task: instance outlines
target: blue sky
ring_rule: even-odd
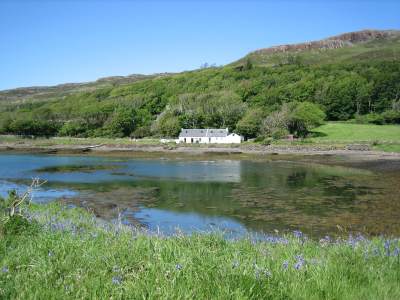
[[[254,1],[226,0],[204,1],[196,0],[178,1],[158,0],[138,1],[74,0],[67,1],[1,0],[0,8],[0,89],[39,85],[52,85],[60,83],[90,81],[101,77],[136,73],[149,74],[159,72],[175,72],[197,68],[205,62],[221,65],[238,59],[253,50],[279,44],[292,43],[318,39],[345,32],[368,28],[377,29],[400,29],[400,1],[363,1],[359,0],[337,1]]]

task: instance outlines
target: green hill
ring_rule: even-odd
[[[166,74],[147,76],[116,77],[91,83],[63,85],[52,87],[18,89],[0,92],[0,131],[5,133],[80,136],[99,136],[118,137],[131,135],[138,137],[153,135],[176,136],[181,127],[226,127],[252,137],[262,134],[263,120],[274,111],[279,109],[283,103],[309,101],[317,104],[325,111],[328,120],[347,120],[359,115],[400,110],[400,31],[373,31],[369,30],[345,34],[319,41],[293,45],[287,45],[258,50],[227,66],[201,69],[177,74]]]

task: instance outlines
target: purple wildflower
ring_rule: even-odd
[[[303,255],[301,254],[299,255],[295,255],[295,259],[299,261],[304,261]]]
[[[294,232],[293,230],[293,235],[297,238],[302,238],[303,237],[303,233],[301,231],[295,230]]]
[[[55,254],[51,251],[48,252],[48,257],[51,257]]]
[[[264,239],[266,242],[274,244],[288,244],[288,240],[284,238],[275,236],[265,236]]]
[[[386,252],[386,255],[389,256],[390,256],[390,240],[386,240],[384,244],[384,248]]]
[[[303,261],[299,261],[295,263],[294,267],[296,270],[300,270],[303,266],[304,262]]]
[[[285,260],[282,265],[283,270],[284,269],[287,269],[289,265],[289,262],[286,260]]]
[[[350,247],[355,248],[357,243],[357,242],[353,237],[350,233],[348,241],[349,246],[352,246]]]
[[[2,267],[1,271],[3,272],[1,273],[8,273],[9,272],[9,268],[7,266],[3,266],[5,267]]]
[[[176,264],[175,268],[178,270],[181,270],[183,268],[181,264]]]
[[[238,261],[234,261],[232,264],[232,268],[235,268],[239,267],[239,262]]]
[[[400,249],[397,247],[396,247],[393,252],[392,255],[395,256],[399,256],[400,254]]]
[[[272,273],[268,270],[265,270],[264,273],[265,276],[269,278],[270,277],[272,277]]]
[[[117,266],[113,266],[112,271],[116,273],[120,271],[120,268]]]
[[[380,252],[378,248],[374,248],[373,251],[374,256],[379,256],[380,254]]]
[[[298,270],[302,268],[305,263],[305,261],[303,257],[303,255],[296,255],[295,257],[297,261],[294,266],[295,269]]]
[[[112,283],[116,285],[120,285],[122,282],[122,278],[119,276],[114,276],[112,279]]]

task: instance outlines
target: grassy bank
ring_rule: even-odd
[[[0,298],[5,299],[121,299],[125,298],[174,299],[318,299],[400,299],[400,285],[399,240],[378,238],[368,240],[360,236],[344,240],[333,240],[326,238],[320,241],[311,241],[297,232],[282,237],[272,236],[261,242],[254,242],[251,238],[229,241],[217,234],[199,234],[188,236],[177,234],[171,237],[144,233],[128,227],[101,222],[80,209],[68,209],[57,204],[32,207],[29,212],[28,223],[22,226],[3,226],[0,242]]]

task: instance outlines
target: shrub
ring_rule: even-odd
[[[284,137],[290,133],[300,137],[305,137],[311,129],[323,124],[325,117],[325,113],[316,104],[308,102],[294,102],[287,104],[283,104],[279,110],[272,113],[263,121],[262,131],[265,136],[270,136],[275,139],[279,139]]]
[[[60,124],[56,122],[42,120],[30,119],[17,119],[12,121],[8,128],[9,133],[26,136],[43,136],[47,137],[56,135],[60,127]]]
[[[136,110],[122,107],[114,112],[109,118],[102,129],[103,136],[118,137],[123,137],[128,136],[135,130],[136,122],[135,123]]]
[[[7,237],[8,236],[12,237],[13,236],[24,234],[29,235],[33,235],[39,231],[39,225],[36,221],[32,220],[32,221],[29,220],[23,216],[19,215],[16,215],[8,219],[8,221],[2,224],[1,227],[2,234]]]
[[[389,124],[400,124],[400,111],[398,110],[388,110],[384,112],[381,115],[384,122],[384,123]]]
[[[86,124],[84,122],[80,121],[72,121],[70,122],[66,122],[60,129],[58,133],[61,136],[82,137],[87,137],[87,132],[88,128]]]
[[[302,102],[294,105],[296,106],[291,113],[289,119],[289,123],[288,128],[289,132],[296,135],[296,136],[305,137],[311,129],[312,129],[323,124],[326,116],[324,112],[320,108],[318,105],[310,102]]]
[[[150,136],[151,134],[150,126],[143,126],[136,129],[132,132],[130,136],[133,138],[142,138]]]
[[[369,123],[380,124],[383,122],[382,118],[380,114],[372,113],[368,114],[362,115],[356,115],[355,120],[356,123],[361,124],[367,124]]]
[[[357,123],[363,124],[367,124],[370,123],[379,125],[388,124],[400,124],[400,111],[394,110],[388,110],[380,114],[374,113],[372,113],[364,115],[360,115],[356,116],[355,121]]]
[[[164,137],[174,137],[178,136],[181,129],[181,124],[178,117],[169,112],[160,115],[158,119],[156,121],[152,129],[153,133]]]
[[[273,112],[268,116],[264,120],[262,124],[261,131],[264,136],[268,136],[271,137],[278,131],[287,130],[290,118],[290,109],[288,105],[287,104],[283,104],[280,110]]]
[[[243,117],[237,124],[236,129],[237,132],[242,135],[246,138],[253,138],[257,137],[260,133],[261,126],[262,120],[264,116],[264,113],[261,108],[252,108],[247,111]]]
[[[288,136],[289,132],[287,129],[283,128],[278,128],[272,132],[271,137],[276,140],[283,139]]]

